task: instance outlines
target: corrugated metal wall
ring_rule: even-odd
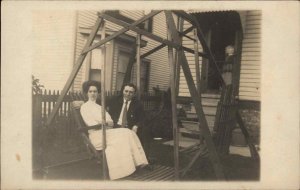
[[[73,65],[74,54],[75,30],[75,11],[35,11],[32,16],[33,20],[33,37],[34,35],[33,44],[34,49],[33,57],[32,72],[36,78],[40,79],[40,83],[44,85],[46,89],[53,90],[61,90],[64,86],[71,72]]]
[[[253,100],[260,101],[260,82],[261,78],[260,76],[261,70],[260,72],[261,60],[261,11],[247,11],[246,20],[246,24],[244,32],[244,37],[242,47],[241,69],[240,82],[240,91],[239,93],[240,99],[249,100]]]

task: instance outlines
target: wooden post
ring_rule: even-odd
[[[137,34],[137,38],[136,42],[137,46],[136,55],[136,70],[137,74],[136,72],[137,88],[137,99],[140,100],[141,94],[141,82],[140,77],[141,79],[141,68],[140,63],[141,65],[140,54],[140,49],[141,39],[141,35],[139,34]]]
[[[105,153],[106,145],[106,109],[105,101],[106,95],[105,80],[106,77],[105,74],[106,63],[105,65],[106,59],[106,47],[107,46],[103,45],[101,51],[102,49],[102,57],[101,80],[101,98],[102,116],[102,139],[103,151],[102,158],[103,162],[102,163],[102,167],[103,179],[107,179],[106,157]],[[104,21],[103,26],[101,29],[101,39],[105,39],[105,23]]]
[[[205,116],[202,105],[201,104],[201,97],[195,87],[195,86],[191,72],[189,67],[188,62],[184,53],[183,50],[179,50],[179,55],[181,59],[182,70],[183,70],[188,86],[196,111],[199,121],[201,125],[201,130],[203,131],[203,135],[205,139],[207,147],[209,151],[209,155],[210,159],[212,162],[216,175],[218,179],[222,180],[225,178],[222,167],[211,136]],[[179,39],[179,36],[177,32],[176,34],[176,29],[174,20],[170,11],[165,11],[165,12],[167,19],[168,25],[170,28],[171,33],[174,40],[178,43]]]
[[[179,180],[179,146],[178,129],[176,103],[176,99],[175,80],[175,66],[173,58],[173,48],[170,46],[168,46],[168,58],[170,69],[170,78],[171,92],[172,112],[172,121],[173,129],[174,149],[174,175],[175,179]],[[169,23],[167,22],[168,35],[168,39],[171,40],[171,32],[169,27]]]
[[[178,51],[176,51],[175,59],[176,57],[175,65],[176,63],[175,70],[175,82],[176,93],[177,97],[179,93],[180,75],[180,62]],[[183,29],[183,24],[184,20],[180,17],[178,17],[178,23],[177,27],[179,32],[182,33]],[[182,46],[182,36],[180,36],[180,43]],[[198,51],[197,54],[198,56]]]
[[[194,31],[194,47],[195,55],[194,53],[195,61],[196,77],[196,83],[198,92],[201,96],[201,88],[200,73],[199,59],[198,50],[197,32],[195,28]]]

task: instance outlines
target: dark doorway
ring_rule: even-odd
[[[206,37],[206,39],[218,66],[221,71],[225,60],[225,46],[231,45],[235,47],[235,50],[237,50],[237,34],[241,29],[241,23],[239,14],[235,11],[226,11],[222,12],[210,12],[200,13],[194,14],[200,24],[202,30]],[[204,92],[209,93],[218,93],[220,90],[221,84],[218,78],[218,73],[215,67],[212,66],[208,61],[209,60],[204,59],[202,64],[202,68],[201,77],[203,81],[203,88]]]

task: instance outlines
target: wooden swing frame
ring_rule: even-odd
[[[178,92],[178,87],[179,81],[178,72],[181,65],[196,111],[199,121],[199,127],[203,133],[203,137],[206,143],[208,154],[213,166],[216,176],[218,180],[225,180],[225,177],[222,166],[209,130],[207,121],[205,117],[201,101],[200,80],[200,73],[196,71],[197,79],[197,91],[184,51],[195,54],[196,58],[196,67],[199,67],[198,57],[200,56],[210,60],[210,61],[219,73],[219,79],[224,87],[225,84],[220,71],[205,40],[198,22],[193,16],[183,11],[175,10],[177,11],[164,11],[166,17],[168,34],[168,39],[163,38],[145,30],[138,28],[137,25],[144,22],[162,12],[162,11],[155,10],[130,24],[115,18],[106,13],[105,11],[98,13],[98,18],[74,67],[46,123],[47,126],[51,125],[61,105],[63,100],[70,88],[77,74],[83,63],[87,53],[98,47],[102,46],[103,55],[105,55],[105,44],[122,34],[130,30],[137,33],[137,41],[136,58],[132,57],[129,62],[127,72],[124,78],[124,82],[128,80],[134,61],[137,65],[137,77],[138,97],[140,97],[140,65],[141,59],[150,55],[162,48],[166,46],[168,47],[168,57],[170,68],[170,75],[172,110],[172,116],[174,143],[174,174],[175,180],[178,180],[180,176],[179,165],[179,144],[176,109],[176,96]],[[198,38],[205,52],[198,52],[197,42],[195,42],[195,49],[193,50],[182,45],[182,41],[181,37],[185,35],[193,30]],[[145,53],[140,56],[140,47],[139,43],[142,35],[162,44]],[[109,36],[105,37],[105,20],[123,27],[122,29]],[[182,22],[184,20],[189,22],[193,25],[185,31],[177,30],[172,14],[177,15]],[[103,146],[105,151],[106,141],[105,108],[105,93],[101,93],[102,95],[102,114]],[[196,154],[189,165],[184,169],[184,173],[191,168],[194,162],[200,154]],[[93,44],[93,42],[99,29],[101,30],[101,40],[98,42]],[[105,74],[101,74],[102,87],[101,91],[105,92]],[[176,50],[175,62],[173,58],[173,49]],[[105,63],[103,60],[102,68],[105,73]],[[104,166],[103,174],[106,178],[107,176]],[[103,154],[103,163],[105,163],[105,154]]]

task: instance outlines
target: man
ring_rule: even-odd
[[[108,112],[111,116],[114,123],[114,128],[125,127],[130,129],[136,132],[143,146],[145,152],[148,157],[149,152],[149,148],[150,132],[147,127],[143,127],[144,115],[144,111],[142,103],[135,98],[136,91],[136,87],[133,83],[128,83],[123,85],[121,89],[122,95],[112,99],[110,101],[108,104]],[[127,109],[124,109],[126,105]]]
[[[137,132],[141,130],[144,113],[143,106],[135,97],[136,89],[135,85],[131,83],[126,83],[128,84],[123,85],[122,90],[121,88],[122,95],[112,99],[110,101],[108,104],[108,111],[114,123],[114,128],[123,127],[128,128],[132,130],[137,133]],[[126,105],[126,110],[125,108]]]
[[[136,132],[141,142],[147,158],[150,164],[154,164],[155,160],[154,158],[150,158],[149,153],[151,137],[151,133],[150,128],[143,124],[145,116],[143,105],[140,101],[135,98],[136,92],[136,86],[131,83],[125,83],[121,89],[121,96],[119,96],[110,100],[107,106],[108,113],[109,113],[112,119],[114,124],[114,128],[125,127],[130,129]],[[128,108],[125,110],[125,106]],[[146,169],[151,169],[150,167]]]

